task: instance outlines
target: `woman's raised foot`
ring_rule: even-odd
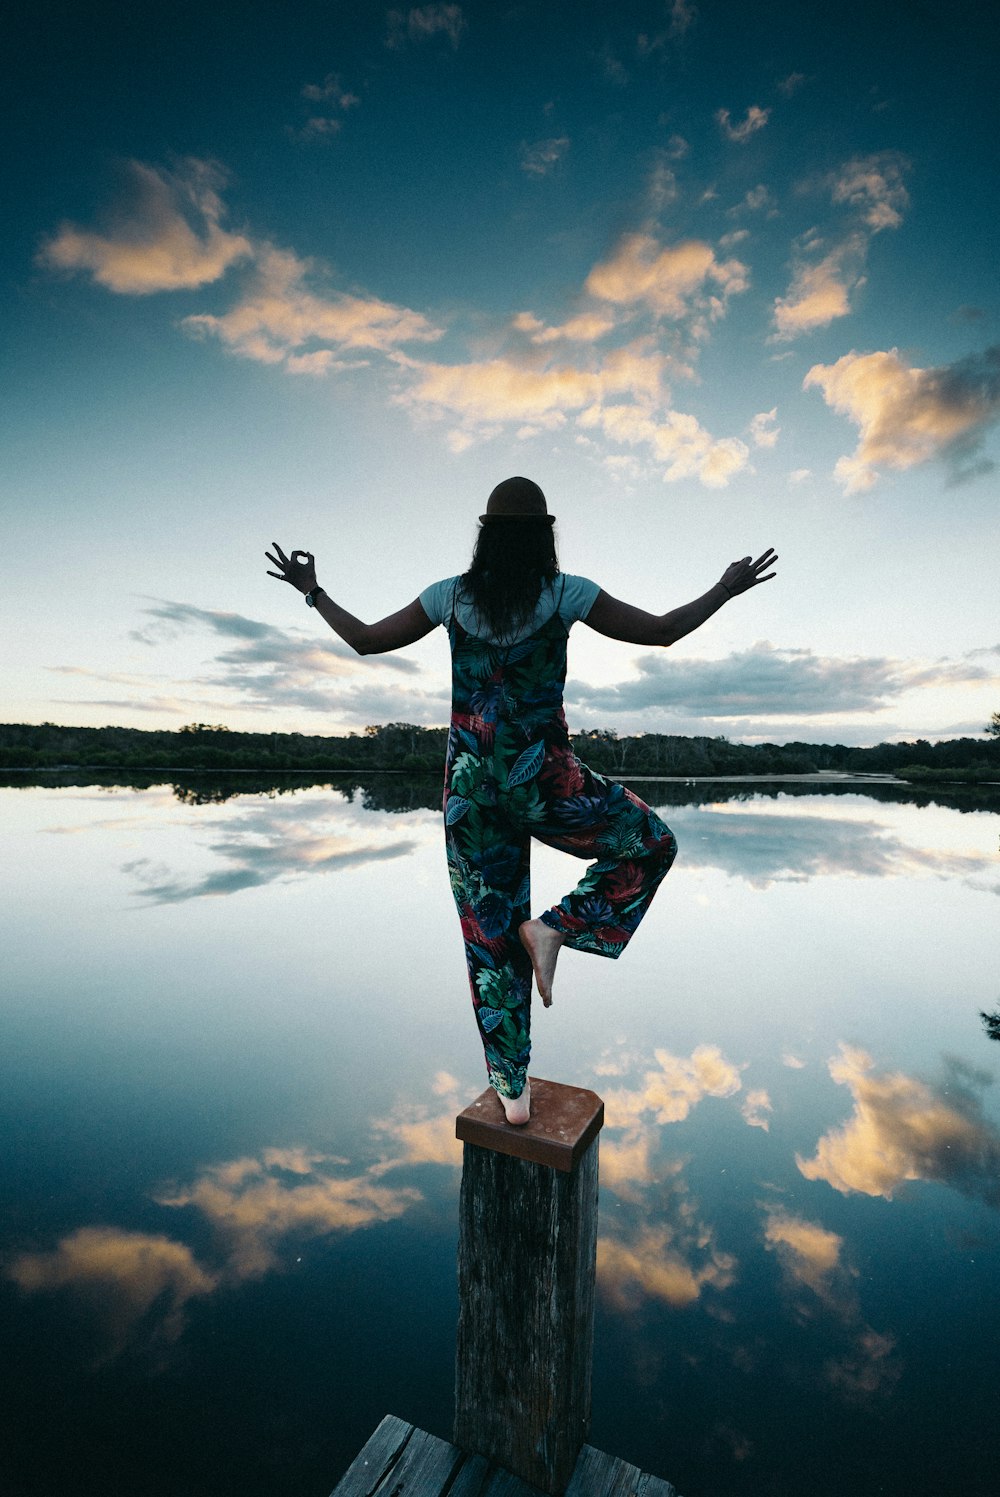
[[[509,1098],[498,1093],[503,1106],[507,1122],[512,1125],[522,1125],[528,1122],[530,1115],[530,1081],[526,1081],[523,1091],[517,1098]]]
[[[519,936],[522,944],[531,959],[537,989],[546,1007],[552,1005],[552,987],[559,950],[566,939],[565,935],[549,926],[540,919],[530,919],[519,926]]]

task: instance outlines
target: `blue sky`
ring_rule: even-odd
[[[357,661],[265,569],[264,546],[309,547],[326,590],[362,618],[377,618],[466,564],[483,498],[500,478],[522,472],[542,483],[556,516],[562,565],[655,612],[703,592],[734,557],[776,546],[780,578],[735,602],[670,652],[643,652],[574,630],[567,701],[571,724],[617,729],[853,742],[979,732],[1000,701],[996,515],[1000,357],[996,265],[997,155],[991,130],[999,22],[982,5],[730,3],[539,4],[219,4],[145,13],[119,5],[38,5],[9,52],[8,229],[1,249],[7,305],[4,496],[9,564],[3,599],[8,720],[175,727],[194,719],[265,731],[340,732],[391,719],[437,724],[447,719],[447,646],[442,632],[397,656]]]

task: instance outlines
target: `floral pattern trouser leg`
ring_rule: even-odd
[[[540,918],[567,936],[567,946],[617,959],[629,941],[676,854],[676,841],[666,824],[628,789],[591,771],[572,755],[567,744],[552,745],[532,778],[533,796],[523,795],[524,784],[508,787],[506,767],[468,754],[461,756],[445,790],[446,834],[451,883],[461,921],[476,1019],[484,1045],[489,1082],[502,1096],[517,1097],[524,1088],[530,1052],[531,963],[518,937],[519,926],[530,917],[530,837],[574,856],[594,860],[574,890]]]

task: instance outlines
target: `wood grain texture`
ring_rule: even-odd
[[[424,1497],[545,1497],[541,1490],[478,1454],[471,1454],[392,1415],[383,1419],[330,1497]],[[565,1497],[678,1497],[669,1482],[643,1472],[621,1459],[586,1446],[581,1451]]]
[[[564,1172],[465,1143],[460,1207],[459,1266],[460,1309],[457,1346],[455,1442],[467,1450],[480,1453],[546,1493],[564,1492],[589,1430],[595,1286],[599,1140],[596,1136],[573,1170]]]

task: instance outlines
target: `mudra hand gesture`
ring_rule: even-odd
[[[314,557],[312,553],[295,549],[288,558],[277,543],[271,542],[275,553],[265,552],[266,558],[282,570],[278,571],[268,570],[267,574],[290,584],[303,594],[311,593],[317,586]]]
[[[761,575],[765,568],[772,565],[778,558],[772,547],[767,549],[755,562],[748,556],[730,564],[720,579],[721,584],[731,597],[743,592],[775,576],[774,571]]]

